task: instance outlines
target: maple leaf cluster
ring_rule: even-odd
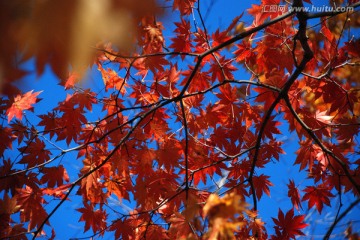
[[[299,11],[263,11],[266,5],[290,7],[289,3],[278,0],[263,0],[214,30],[208,27],[203,4],[196,0],[168,0],[156,5],[154,1],[109,0],[105,1],[34,1],[32,7],[17,0],[0,2],[0,30],[8,34],[0,42],[0,73],[1,81],[0,114],[2,122],[0,129],[0,238],[24,239],[41,236],[55,239],[58,226],[52,224],[52,216],[68,202],[75,201],[77,206],[73,210],[84,230],[91,237],[113,236],[117,239],[295,239],[308,234],[313,222],[306,215],[313,208],[321,218],[332,206],[337,213],[324,236],[329,237],[334,229],[360,201],[360,152],[358,135],[360,130],[360,46],[358,13],[342,10],[318,13]],[[47,63],[58,78],[62,94],[54,93],[50,99],[44,98],[47,89],[22,91],[12,83],[27,73],[17,66],[30,58],[34,59],[37,74],[42,74]],[[271,198],[284,199],[276,207],[277,216],[267,217],[262,205]],[[280,164],[293,165],[301,177],[288,176]],[[340,234],[350,239],[357,236],[350,224]],[[335,1],[341,6],[350,5],[355,10],[360,8],[359,1]],[[88,82],[83,70],[91,65],[88,75],[96,77],[94,86]],[[294,0],[292,5],[299,9],[311,1]],[[296,146],[294,154],[285,155],[288,144]],[[282,186],[275,183],[279,177],[286,181]],[[344,203],[344,197],[354,202]]]

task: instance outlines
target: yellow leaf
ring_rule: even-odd
[[[223,198],[221,198],[215,194],[211,194],[208,199],[206,204],[203,208],[204,215],[208,217],[209,221],[209,230],[206,236],[209,239],[234,239],[234,233],[242,227],[245,223],[239,219],[243,216],[243,212],[246,211],[246,203],[242,201],[240,196],[235,194],[236,193],[226,194]]]

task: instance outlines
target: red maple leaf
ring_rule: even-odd
[[[129,194],[126,190],[131,187],[130,186],[130,185],[126,180],[120,179],[113,179],[108,181],[107,181],[105,185],[107,188],[109,193],[111,194],[115,194],[119,200],[124,199],[129,200]]]
[[[211,35],[213,36],[211,36],[213,40],[212,43],[212,47],[218,46],[219,45],[224,42],[225,42],[231,38],[228,36],[228,32],[225,30],[226,31],[221,31],[221,33],[219,29],[217,29],[214,34]]]
[[[189,92],[198,91],[205,90],[203,89],[209,88],[211,82],[210,79],[211,79],[208,73],[209,72],[205,72],[197,71],[192,80],[189,86]],[[189,80],[190,76],[192,76],[192,71],[193,73],[194,68],[193,66],[189,66],[189,70],[183,71],[182,73],[185,77],[181,83],[181,85],[186,85]]]
[[[321,150],[318,146],[311,143],[312,142],[308,140],[306,141],[300,141],[300,146],[298,150],[296,151],[297,157],[295,161],[295,164],[300,164],[300,170],[304,169],[305,167],[309,166],[309,170],[310,169],[312,168],[314,164],[314,160],[315,160],[318,153],[322,151]]]
[[[46,203],[42,196],[42,191],[39,189],[32,188],[28,186],[24,188],[18,190],[18,204],[21,206],[20,217],[23,223],[29,220],[28,231],[36,227],[39,227],[45,220],[48,215],[44,209],[42,205]],[[46,223],[49,224],[48,220]]]
[[[50,151],[46,149],[46,146],[44,142],[38,138],[37,138],[33,141],[28,141],[26,146],[25,146],[18,149],[23,153],[23,157],[19,163],[28,164],[27,166],[29,167],[33,167],[39,164],[41,164],[49,160],[50,158]]]
[[[18,211],[19,209],[19,205],[17,205],[17,201],[16,197],[9,197],[7,193],[5,193],[5,194],[2,201],[2,199],[0,199],[0,215],[11,214],[12,214]]]
[[[195,0],[185,0],[187,1],[181,0],[175,0],[173,4],[173,10],[178,9],[180,11],[181,15],[190,15],[192,13],[194,4],[197,1]]]
[[[69,181],[69,177],[65,168],[61,165],[60,166],[54,167],[44,168],[42,171],[44,174],[40,180],[41,183],[47,183],[47,185],[50,189],[51,188],[55,187],[55,185],[59,186],[63,185],[63,183],[64,179],[67,183]]]
[[[57,124],[62,127],[63,127],[62,131],[58,133],[58,140],[61,140],[66,139],[67,144],[70,144],[71,140],[77,141],[78,135],[81,130],[82,124],[87,122],[87,120],[85,116],[84,115],[84,110],[79,107],[74,107],[75,103],[71,101],[64,101],[60,106],[56,108],[64,113],[63,114],[60,118],[56,119],[58,120]]]
[[[278,5],[280,2],[280,0],[262,0],[261,3],[261,5],[258,5],[252,4],[252,6],[249,10],[248,8],[248,13],[254,16],[255,19],[254,24],[255,22],[255,26],[262,24],[268,17],[273,18],[274,18],[280,14],[282,13],[279,11],[269,11],[269,9],[271,6]]]
[[[83,214],[81,215],[79,221],[84,221],[85,225],[84,232],[88,231],[90,227],[91,227],[94,233],[97,233],[99,231],[103,230],[106,226],[106,221],[107,215],[105,211],[100,209],[94,210],[93,206],[89,205],[85,202],[84,203],[84,207],[76,210]],[[100,235],[102,235],[101,232]]]
[[[69,74],[69,76],[65,81],[60,83],[62,86],[63,84],[66,90],[69,89],[73,88],[76,84],[77,83],[80,81],[80,77],[82,77],[77,73],[73,73]]]
[[[211,79],[213,83],[216,79],[221,82],[226,79],[234,79],[234,76],[232,72],[236,71],[238,69],[233,65],[232,64],[232,60],[225,59],[225,57],[221,57],[216,61],[212,61],[212,63],[209,72],[210,73],[212,74],[212,78]]]
[[[245,41],[241,43],[236,45],[237,49],[233,52],[236,57],[236,61],[238,62],[242,62],[242,61],[246,60],[251,57],[254,57],[255,55],[251,48],[249,41]]]
[[[55,188],[47,188],[43,189],[43,194],[44,194],[58,198],[62,199],[66,196],[66,192],[68,192],[69,188],[73,185],[71,184],[65,184]]]
[[[129,240],[134,239],[134,233],[132,224],[131,220],[127,219],[123,220],[119,219],[112,223],[109,229],[111,231],[115,231],[114,236],[115,234],[115,239],[120,239]]]
[[[67,95],[67,97],[65,101],[72,101],[73,103],[78,105],[80,109],[84,109],[85,108],[89,110],[90,111],[92,111],[92,105],[97,103],[97,101],[96,94],[90,91],[90,89],[87,89],[80,92],[81,91],[79,91],[72,95]]]
[[[36,97],[43,91],[41,91],[33,93],[33,90],[30,91],[22,95],[17,95],[14,99],[14,101],[10,108],[8,109],[6,113],[8,117],[8,122],[9,122],[15,117],[20,120],[22,119],[23,111],[31,109],[33,104],[35,104],[38,100]]]
[[[107,69],[105,69],[101,66],[103,65],[98,64],[98,69],[101,73],[103,81],[105,86],[105,90],[107,91],[110,89],[114,89],[119,90],[122,95],[124,95],[126,92],[126,87],[127,85],[124,78],[119,77],[117,73],[113,70],[109,68]]]
[[[267,179],[270,177],[263,174],[259,175],[261,176],[254,176],[252,180],[255,187],[255,192],[258,199],[260,200],[263,194],[264,193],[266,193],[269,197],[270,195],[270,193],[269,186],[273,186],[273,184]]]
[[[290,197],[293,205],[298,211],[300,206],[301,209],[300,195],[298,190],[293,180],[289,180],[289,184],[287,184],[289,190],[288,191],[288,197]]]
[[[304,201],[308,200],[308,208],[310,208],[316,205],[316,208],[320,214],[323,208],[323,204],[328,205],[326,206],[331,206],[329,197],[334,197],[334,196],[327,187],[323,185],[320,185],[315,187],[311,186],[307,186],[303,191],[307,193],[303,196],[302,201]]]
[[[174,30],[177,34],[175,38],[171,38],[172,43],[169,47],[174,49],[174,51],[181,52],[191,52],[191,49],[193,46],[190,40],[190,33],[191,35],[190,26],[190,22],[185,20],[182,17],[181,22],[177,22],[174,24],[178,27]],[[186,55],[181,55],[182,60],[184,60],[185,56]]]
[[[274,120],[275,116],[271,116],[267,122],[266,123],[263,134],[262,138],[264,139],[266,137],[272,140],[274,139],[274,135],[277,134],[281,134],[280,130],[278,128],[279,125],[281,125],[281,122],[277,121]],[[259,127],[258,129],[260,129],[260,126]],[[258,124],[260,125],[260,123]],[[263,124],[262,122],[261,124]]]
[[[11,128],[4,127],[0,126],[0,140],[1,138],[0,145],[0,155],[2,155],[6,149],[12,149],[12,141],[15,140],[15,135],[12,134],[12,132]]]
[[[294,210],[292,209],[287,212],[285,216],[283,212],[279,209],[278,215],[278,219],[272,218],[274,222],[277,225],[274,227],[277,236],[273,236],[272,239],[288,239],[290,238],[295,239],[296,234],[297,235],[306,235],[299,229],[302,229],[309,225],[303,222],[305,217],[305,215],[294,216]]]

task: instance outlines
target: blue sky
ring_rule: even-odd
[[[260,217],[266,222],[270,235],[272,223],[271,217],[277,216],[279,205],[285,212],[291,208],[290,202],[286,199],[284,199],[285,193],[280,191],[287,191],[286,185],[290,176],[295,179],[301,189],[313,183],[306,180],[306,172],[299,173],[299,166],[293,166],[293,162],[296,157],[294,153],[297,149],[298,145],[298,140],[295,133],[289,134],[288,129],[288,125],[281,121],[281,114],[276,119],[282,122],[280,129],[283,134],[277,137],[285,142],[283,146],[286,154],[280,156],[280,163],[270,163],[266,169],[262,170],[256,170],[258,174],[264,173],[271,176],[271,180],[275,186],[271,190],[271,197],[264,195],[259,204]],[[45,114],[60,102],[66,98],[66,94],[62,86],[58,85],[58,80],[49,67],[47,68],[42,76],[37,77],[34,68],[34,62],[32,59],[23,67],[34,73],[27,76],[20,84],[21,89],[25,92],[33,89],[36,91],[43,91],[38,97],[45,99],[36,104],[37,114]],[[227,27],[234,17],[238,16],[244,12],[244,16],[241,20],[245,22],[245,26],[251,25],[252,20],[245,11],[253,4],[259,4],[260,1],[220,0],[216,1],[202,1],[202,11],[205,15],[205,23],[210,33],[219,28],[223,29]],[[56,239],[65,239],[88,236],[92,235],[92,230],[83,234],[83,223],[77,223],[80,216],[74,209],[82,207],[81,197],[75,196],[75,190],[72,196],[72,201],[66,201],[50,220],[51,224],[55,228],[57,235]],[[307,230],[315,236],[323,235],[336,213],[338,202],[332,202],[332,208],[324,207],[325,218],[320,219],[314,208],[308,211],[300,211],[299,214],[307,214],[307,221],[317,223]],[[83,84],[84,87],[90,88],[96,92],[103,92],[103,83],[100,73],[94,68],[90,72]],[[69,166],[68,170],[71,180],[75,180],[82,163],[76,159],[76,154],[67,154],[61,161],[64,165]],[[172,30],[174,27],[172,16],[168,16],[161,20],[165,27],[164,36],[167,40],[172,37]],[[111,200],[113,205],[123,209],[125,212],[127,207],[132,207],[133,205],[124,201],[121,205],[115,198]],[[356,207],[347,218],[359,220],[358,216],[360,212],[359,207]],[[239,70],[236,74],[236,78],[241,79],[246,79],[250,77],[245,71]],[[39,120],[33,113],[25,112],[28,119],[35,122]],[[49,203],[46,209],[50,210],[58,203],[55,201]],[[343,202],[353,200],[352,196],[344,196]],[[105,235],[105,239],[113,239],[111,235]],[[99,108],[94,108],[93,113],[99,112]],[[316,1],[318,6],[323,1]],[[91,116],[96,120],[97,115]],[[50,233],[49,228],[44,229]]]

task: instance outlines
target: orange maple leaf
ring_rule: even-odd
[[[14,101],[10,108],[8,109],[6,113],[8,117],[8,122],[9,122],[15,117],[21,120],[22,118],[23,110],[28,110],[32,108],[32,104],[35,104],[38,100],[36,97],[43,91],[41,91],[33,93],[33,90],[30,91],[22,95],[17,95],[14,99]]]

